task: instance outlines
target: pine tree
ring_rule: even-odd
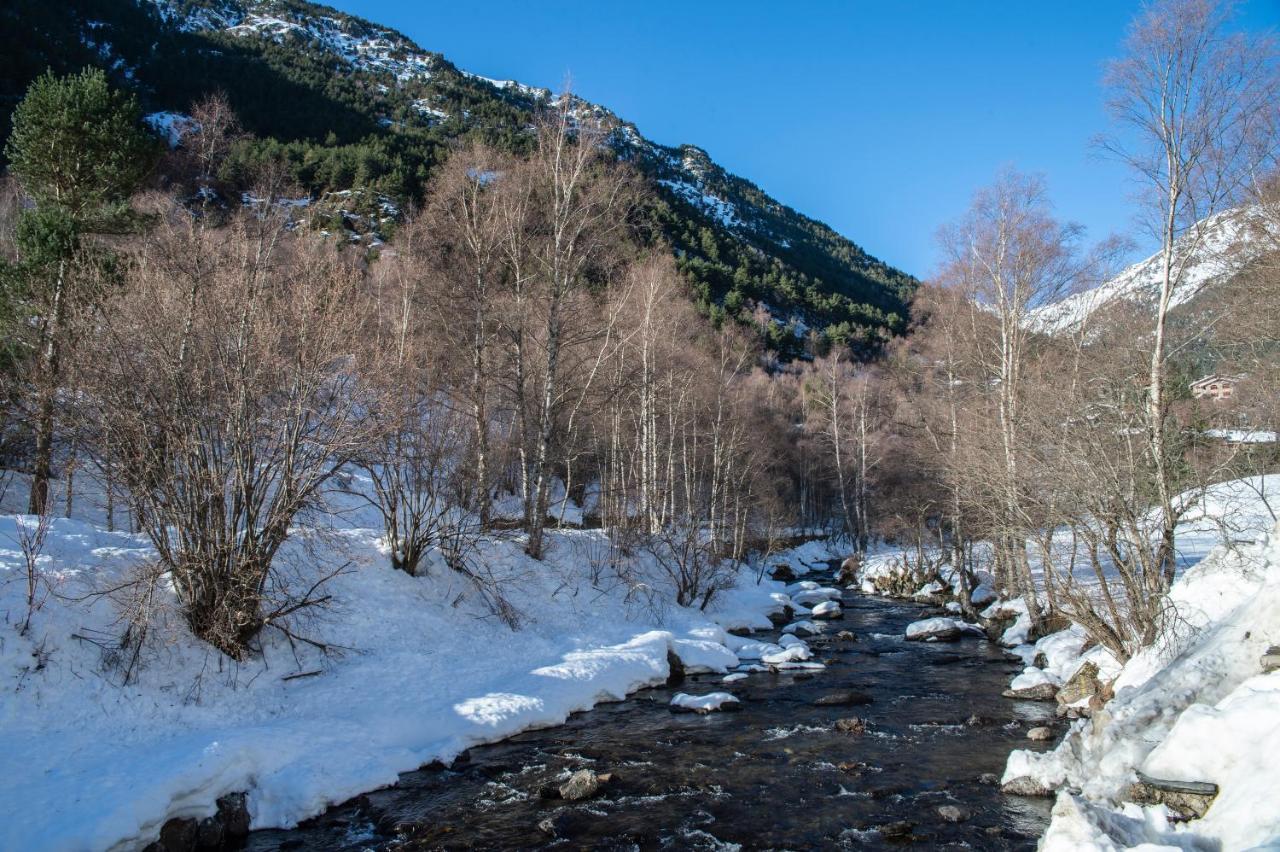
[[[34,375],[37,398],[34,417],[35,457],[29,512],[42,515],[47,506],[54,433],[54,404],[62,372],[67,323],[75,308],[92,297],[76,285],[76,265],[84,235],[122,230],[130,220],[128,199],[155,162],[157,143],[143,128],[137,103],[131,95],[111,89],[102,70],[91,69],[61,78],[47,73],[33,82],[13,115],[13,130],[5,150],[12,171],[35,206],[22,214],[18,230],[19,264],[6,275],[6,293],[31,319],[38,336]]]

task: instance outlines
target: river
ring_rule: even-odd
[[[1032,849],[1047,822],[1049,801],[1005,796],[990,776],[1000,774],[1010,749],[1050,747],[1025,738],[1028,727],[1053,723],[1052,705],[1003,699],[1000,694],[1020,665],[996,646],[976,637],[948,644],[907,643],[902,636],[907,623],[932,613],[926,606],[845,593],[844,614],[823,636],[808,639],[824,672],[752,673],[744,680],[722,685],[720,675],[692,675],[677,686],[649,689],[578,715],[555,728],[527,732],[500,743],[473,748],[451,767],[433,766],[403,775],[396,787],[365,794],[291,831],[255,831],[248,842],[250,850],[398,850],[519,848],[574,849],[798,849],[829,848]],[[676,692],[702,693],[722,689],[739,696],[741,710],[700,716],[672,713],[667,704]],[[582,767],[613,775],[594,798],[572,804],[539,794]],[[848,690],[860,693],[858,706],[824,706],[815,701]],[[864,734],[841,733],[833,723],[849,716],[866,720]],[[938,808],[949,805],[960,809],[961,822],[948,821]],[[834,638],[840,630],[853,632],[855,640]]]

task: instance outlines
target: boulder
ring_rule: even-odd
[[[159,839],[144,847],[144,852],[192,852],[228,848],[237,848],[249,834],[250,819],[244,793],[232,793],[217,799],[217,812],[212,816],[198,820],[193,818],[176,818],[168,820],[161,828]]]
[[[841,565],[837,575],[837,582],[843,585],[853,584],[857,582],[858,574],[861,567],[861,556],[854,554],[845,559]]]
[[[860,735],[866,732],[867,726],[867,720],[856,717],[837,719],[833,726],[836,732],[853,735]]]
[[[1057,688],[1054,684],[1045,682],[1021,689],[1007,689],[1001,694],[1005,697],[1021,700],[1044,701],[1053,701],[1057,694]]]
[[[589,769],[582,769],[573,773],[568,780],[559,786],[558,791],[561,798],[567,801],[577,801],[589,798],[597,792],[601,783],[601,776]]]
[[[1218,794],[1218,786],[1212,783],[1179,781],[1153,778],[1138,771],[1137,776],[1138,780],[1127,791],[1126,798],[1134,802],[1145,805],[1164,805],[1186,819],[1202,818]]]
[[[1077,671],[1059,690],[1056,697],[1057,701],[1063,705],[1071,705],[1083,700],[1089,699],[1100,692],[1101,685],[1097,678],[1099,670],[1095,662],[1090,661],[1083,664]]]
[[[1053,730],[1046,726],[1037,726],[1028,730],[1026,734],[1027,738],[1033,741],[1047,741],[1052,739],[1054,735]]]
[[[881,836],[887,839],[893,839],[904,840],[912,837],[913,826],[910,822],[904,821],[897,821],[879,826],[877,829]]]
[[[670,649],[667,650],[667,660],[669,668],[669,674],[666,683],[667,686],[674,686],[683,682],[686,676],[684,664],[677,654]]]
[[[914,622],[908,625],[905,636],[907,640],[932,642],[945,641],[953,641],[968,633],[981,635],[982,629],[957,619],[944,617],[935,617]]]
[[[967,809],[954,805],[942,805],[937,808],[937,812],[944,821],[950,823],[958,823],[966,821],[970,817],[970,813]]]
[[[1052,791],[1040,782],[1028,776],[1019,776],[1003,784],[1002,791],[1007,794],[1029,797],[1046,797],[1051,795]]]
[[[813,702],[815,706],[864,706],[873,703],[873,699],[867,694],[855,691],[843,691],[821,696]]]
[[[1261,668],[1264,673],[1268,673],[1280,670],[1280,646],[1271,646],[1260,659]]]
[[[722,692],[714,692],[704,695],[696,696],[683,693],[679,693],[672,698],[669,707],[674,712],[690,712],[700,714],[705,714],[716,711],[736,711],[741,709],[739,699],[730,693]]]
[[[835,639],[840,641],[857,642],[857,636],[849,630],[841,630],[835,635]]]

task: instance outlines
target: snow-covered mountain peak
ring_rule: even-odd
[[[1263,231],[1276,231],[1277,223],[1254,206],[1223,211],[1205,219],[1175,242],[1174,272],[1177,282],[1171,301],[1171,308],[1186,304],[1208,286],[1232,277],[1260,255],[1264,243],[1255,237]],[[1122,301],[1131,301],[1154,307],[1160,296],[1163,263],[1161,253],[1156,254],[1132,265],[1099,287],[1074,294],[1054,303],[1038,308],[1032,312],[1031,327],[1046,334],[1064,334],[1078,331],[1096,311]]]

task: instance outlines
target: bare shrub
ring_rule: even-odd
[[[314,601],[314,591],[268,602],[281,589],[273,583],[273,564],[299,514],[317,505],[324,485],[368,441],[370,424],[363,416],[355,368],[367,296],[360,273],[324,242],[288,234],[284,220],[268,212],[217,230],[181,227],[182,210],[171,213],[171,227],[160,229],[130,277],[87,361],[84,412],[100,439],[101,449],[125,483],[139,520],[170,578],[192,632],[233,658],[240,660],[259,631]],[[177,262],[178,258],[202,257],[199,264]]]

